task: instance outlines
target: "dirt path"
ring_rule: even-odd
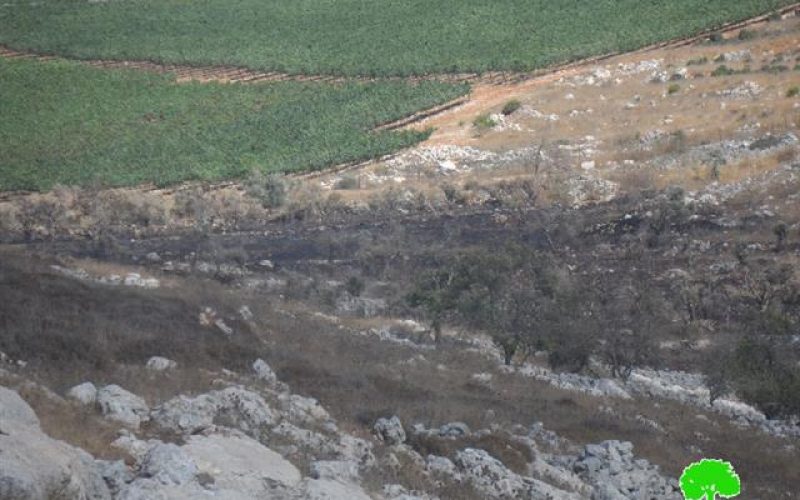
[[[292,81],[336,83],[359,81],[367,82],[391,80],[414,82],[430,80],[457,83],[469,83],[472,87],[470,94],[441,105],[427,109],[401,119],[377,126],[375,130],[393,130],[407,128],[422,129],[432,127],[436,131],[423,145],[450,144],[462,144],[469,141],[469,128],[461,125],[470,122],[479,114],[500,106],[509,100],[529,94],[535,89],[578,74],[597,64],[613,64],[656,57],[668,50],[685,47],[707,39],[711,33],[720,33],[727,38],[735,37],[739,30],[766,23],[773,13],[724,25],[690,37],[658,43],[631,52],[607,54],[524,73],[500,72],[481,74],[449,74],[407,78],[399,77],[380,79],[368,77],[349,77],[298,75],[259,71],[230,66],[196,66],[156,63],[148,61],[82,60],[77,61],[93,67],[115,69],[131,69],[163,74],[174,74],[179,83],[194,81],[200,82],[241,83]],[[332,166],[326,170],[292,174],[296,178],[305,180],[356,169],[373,164],[374,160]],[[63,57],[19,51],[0,45],[0,58],[13,59],[31,59],[40,61],[69,60]],[[150,186],[139,186],[125,189],[172,192],[193,187],[195,183],[186,183],[166,190]],[[778,11],[783,16],[800,16],[800,1]],[[0,194],[0,202],[9,201],[28,194],[24,192],[7,192]],[[235,181],[214,183],[213,188],[235,187]]]
[[[525,74],[508,75],[505,83],[490,82],[478,80],[473,82],[472,90],[467,100],[463,103],[447,107],[440,112],[427,114],[416,120],[406,121],[397,127],[390,123],[386,128],[396,128],[405,127],[419,129],[433,127],[436,131],[425,144],[429,145],[442,144],[462,144],[469,139],[468,131],[462,125],[473,121],[477,115],[493,108],[499,108],[509,100],[530,94],[532,90],[575,76],[600,63],[611,65],[641,61],[645,59],[659,58],[668,51],[696,44],[707,39],[710,33],[720,33],[726,38],[733,38],[741,29],[754,27],[768,22],[770,15],[765,15],[743,21],[732,23],[712,31],[687,38],[660,43],[627,53],[609,54],[549,68],[545,71]],[[782,16],[792,15],[800,16],[800,2],[779,11]]]

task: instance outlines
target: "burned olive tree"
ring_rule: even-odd
[[[487,334],[502,351],[505,364],[510,364],[517,355],[544,348],[550,333],[546,325],[553,322],[555,305],[561,288],[565,283],[564,275],[548,256],[519,247],[512,246],[499,251],[473,251],[460,253],[449,264],[422,276],[409,296],[409,303],[422,309],[429,320],[436,336],[440,333],[443,321],[449,320]]]

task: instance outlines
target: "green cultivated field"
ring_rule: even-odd
[[[791,0],[330,0],[48,0],[8,0],[0,5],[0,42],[14,48],[77,58],[150,60],[159,62],[232,65],[291,73],[383,76],[497,70],[526,70],[591,55],[640,47],[649,43],[680,36],[791,4]],[[396,119],[466,94],[468,87],[433,83],[413,84],[384,81],[368,84],[276,83],[252,85],[177,84],[169,77],[130,71],[101,70],[66,62],[0,61],[0,190],[47,189],[55,184],[82,185],[93,183],[128,185],[150,182],[162,185],[188,180],[215,180],[242,176],[252,170],[279,171],[315,169],[386,154],[420,141],[425,132],[373,132],[375,125]]]
[[[311,0],[112,0],[94,3],[84,0],[7,0],[0,8],[0,42],[16,48],[55,53],[81,58],[143,59],[179,63],[228,64],[293,73],[357,75],[401,75],[452,72],[481,72],[489,70],[526,70],[590,55],[637,48],[657,41],[688,35],[728,21],[741,19],[791,4],[792,0]]]
[[[92,68],[73,63],[0,60],[0,190],[46,189],[57,183],[70,185],[96,183],[127,185],[150,182],[162,185],[192,179],[211,180],[241,176],[256,168],[267,171],[311,169],[377,156],[414,144],[427,134],[416,132],[371,132],[374,126],[447,101],[467,92],[467,87],[432,83],[413,85],[397,82],[337,85],[289,82],[262,85],[222,84],[175,84],[171,77],[132,71],[112,71]]]

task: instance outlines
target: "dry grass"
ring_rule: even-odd
[[[556,83],[559,77],[575,75],[575,71],[517,84],[474,89],[471,101],[467,105],[424,122],[421,126],[435,125],[438,129],[426,144],[457,144],[498,151],[557,141],[579,142],[589,135],[601,141],[595,158],[600,173],[615,178],[635,189],[650,181],[648,173],[604,172],[605,163],[632,160],[638,163],[658,156],[674,154],[693,146],[742,136],[741,126],[758,123],[760,127],[755,134],[778,134],[797,129],[799,119],[795,100],[785,96],[795,77],[795,72],[772,74],[760,72],[724,77],[708,77],[717,64],[712,61],[720,54],[746,49],[752,53],[754,61],[748,63],[756,70],[775,54],[794,51],[799,40],[796,28],[800,21],[792,18],[778,23],[770,23],[757,38],[745,41],[734,40],[720,44],[699,44],[629,56],[625,55],[608,60],[607,66],[661,58],[665,71],[675,71],[694,59],[706,58],[707,64],[690,66],[690,73],[703,73],[705,77],[683,81],[680,95],[668,95],[668,84],[651,84],[648,72],[626,77],[618,84],[612,82],[601,86],[570,87]],[[470,121],[481,113],[496,112],[511,98],[546,115],[555,114],[561,118],[557,121],[547,121],[516,112],[512,117],[524,130],[495,130],[474,138]],[[701,165],[686,165],[653,179],[652,187],[683,185],[695,189],[718,179],[712,168]],[[447,177],[446,181],[458,187],[473,182],[487,186],[494,180],[527,178],[531,173],[523,168],[511,167],[485,172],[475,172]],[[626,143],[638,142],[638,136],[657,129],[666,134],[683,133],[683,141],[663,141],[648,150],[637,147],[620,147]],[[739,86],[746,81],[756,82],[764,89],[757,99],[729,100],[717,96],[716,92]],[[557,184],[561,179],[556,174],[538,180],[543,188],[537,201],[544,204],[562,201]],[[387,188],[377,187],[347,191],[342,199],[349,202],[362,201]],[[403,184],[429,196],[430,182],[441,183],[441,179],[417,176]],[[580,162],[576,158],[558,162],[560,167],[577,168]],[[569,117],[571,110],[584,111],[589,108],[593,113]],[[379,163],[363,169],[378,172],[385,167]],[[746,175],[745,171],[731,170],[730,178]],[[746,63],[727,63],[731,67],[743,67]],[[626,109],[626,103],[637,103],[632,109]]]
[[[20,384],[19,379],[0,377],[0,381],[5,385],[17,390],[21,397],[32,407],[39,419],[43,432],[52,437],[83,449],[99,459],[113,460],[122,459],[132,464],[132,459],[119,449],[111,447],[110,443],[118,437],[119,425],[104,419],[90,408],[64,400],[53,394],[41,386],[30,382]]]
[[[727,457],[744,467],[760,470],[767,464],[775,468],[766,476],[780,481],[782,491],[791,491],[791,484],[800,484],[800,478],[788,459],[783,465],[773,455],[783,456],[784,451],[774,451],[776,441],[756,432],[736,430],[712,414],[707,422],[694,416],[702,411],[687,411],[686,406],[666,401],[606,401],[579,393],[560,391],[547,384],[519,376],[498,374],[496,364],[477,354],[465,351],[455,346],[421,352],[357,336],[319,319],[311,326],[299,316],[286,323],[282,319],[271,337],[274,344],[269,361],[294,390],[318,398],[339,420],[367,432],[377,418],[398,415],[408,428],[416,422],[434,428],[447,422],[463,421],[473,429],[487,428],[495,424],[505,427],[515,424],[529,425],[536,421],[577,443],[597,442],[607,439],[632,440],[637,454],[663,467],[669,474],[678,475],[685,464],[696,458],[689,446],[698,445],[705,452]],[[504,438],[502,433],[489,439],[452,441],[436,438],[412,438],[411,443],[423,456],[430,453],[452,456],[457,449],[472,445],[484,449],[518,471],[523,471],[528,455],[512,441]],[[470,383],[471,374],[478,372],[494,373],[496,377],[489,388]],[[761,481],[756,473],[748,475],[750,491],[762,494],[770,489],[770,481]],[[666,432],[662,433],[638,422],[635,415],[641,415],[662,425]],[[618,414],[612,415],[597,410],[599,405],[611,405]],[[697,432],[709,437],[709,441],[698,442]],[[407,485],[421,487],[412,477]],[[406,364],[411,358],[419,358],[413,364]]]
[[[478,438],[473,437],[459,438],[454,439],[435,436],[412,435],[409,442],[412,447],[424,457],[430,454],[447,457],[453,460],[457,452],[466,448],[475,448],[484,450],[492,456],[500,460],[511,470],[522,475],[528,475],[528,466],[534,459],[533,454],[529,448],[515,440],[509,435],[504,433],[488,434]]]
[[[84,283],[53,273],[47,269],[49,262],[23,258],[5,251],[0,266],[0,296],[7,307],[0,310],[0,349],[13,359],[23,359],[29,364],[27,370],[59,391],[86,380],[102,383],[124,380],[128,385],[139,379],[141,388],[153,387],[156,391],[163,385],[150,383],[139,369],[151,356],[158,355],[173,359],[187,369],[242,369],[258,357],[259,343],[254,341],[249,324],[237,319],[237,304],[226,303],[226,295],[209,283],[199,286],[187,282],[179,293],[166,289],[149,291]],[[217,330],[199,325],[198,314],[205,306],[213,306],[237,334],[230,339]],[[202,377],[193,377],[202,385]]]

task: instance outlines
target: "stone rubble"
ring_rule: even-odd
[[[606,441],[602,443],[587,445],[574,463],[573,470],[595,487],[594,500],[621,500],[633,498],[652,498],[681,500],[677,480],[665,478],[659,471],[658,467],[643,459],[636,459],[633,454],[633,446],[630,442]]]

